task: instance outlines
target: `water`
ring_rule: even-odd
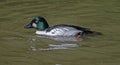
[[[38,41],[41,42],[39,41],[43,38],[47,39],[45,40],[49,39],[53,40],[58,41],[57,43],[59,44],[53,44],[55,43],[51,44],[49,43],[47,47],[48,48],[38,47],[40,48],[33,46],[30,47],[32,51],[36,51],[47,50],[62,50],[75,48],[79,47],[79,45],[74,43],[75,42],[79,41],[81,41],[77,39],[72,37],[66,37],[68,38],[64,37],[57,37],[57,40],[56,39],[56,37],[52,37],[40,36],[34,36],[36,37],[32,37],[29,41],[34,44],[37,40]],[[73,43],[65,42],[67,41],[74,41]]]
[[[75,44],[49,44],[48,46],[50,47],[46,48],[37,48],[33,46],[31,46],[31,50],[34,51],[40,51],[45,50],[43,51],[50,50],[62,50],[75,48],[79,47],[79,45]]]
[[[54,64],[57,65],[63,65],[61,64]]]
[[[59,64],[66,65],[120,65],[120,39],[120,34],[118,28],[120,28],[120,0],[0,0],[0,65],[56,65],[61,65]],[[24,25],[31,21],[31,19],[35,16],[41,16],[45,17],[49,24],[51,26],[59,24],[67,24],[80,26],[89,28],[93,30],[102,32],[104,35],[100,37],[95,37],[89,40],[79,41],[77,42],[79,47],[71,47],[68,49],[58,49],[60,50],[59,52],[56,48],[55,51],[49,51],[41,52],[43,51],[37,49],[41,48],[43,49],[50,48],[55,48],[50,45],[52,44],[54,46],[58,45],[59,46],[63,45],[58,42],[53,42],[54,39],[50,40],[41,38],[38,40],[33,38],[32,37],[33,41],[28,40],[30,36],[34,36],[35,34],[35,30],[33,29],[24,29]],[[93,48],[89,47],[83,47],[79,46],[82,43],[88,45],[92,45],[97,46]],[[32,52],[32,50],[27,50],[31,48],[31,47],[36,51],[40,51],[38,52]],[[71,44],[75,44],[77,43],[71,42],[70,41]],[[56,41],[61,39],[59,38],[60,39],[55,38]],[[63,39],[62,40],[66,41],[67,40]],[[69,44],[70,43],[65,43],[65,44]],[[73,39],[71,40],[75,40],[77,39]],[[70,50],[73,49],[75,50]]]
[[[82,37],[78,39],[73,36],[63,36],[65,37],[61,36],[55,36],[57,37],[53,36],[49,37],[50,36],[42,36],[38,35],[37,37],[45,38],[57,41],[63,42],[72,41],[77,42],[78,41],[82,41],[83,40]]]

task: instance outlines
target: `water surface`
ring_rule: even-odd
[[[120,25],[120,0],[0,0],[0,65],[53,65],[57,64],[66,65],[120,65],[120,43],[119,45],[120,39],[120,29],[119,31]],[[32,18],[39,15],[45,17],[51,27],[52,26],[58,24],[64,24],[75,25],[84,27],[89,28],[93,30],[102,32],[105,35],[99,36],[91,37],[82,41],[73,43],[73,42],[65,43],[68,44],[86,45],[77,47],[74,48],[51,51],[39,51],[35,52],[31,50],[31,46],[37,48],[54,48],[54,46],[57,46],[61,48],[62,44],[61,44],[56,41],[51,40],[49,39],[41,38],[38,40],[34,39],[35,33],[35,29],[24,29],[24,25],[31,21]],[[35,42],[31,41],[31,39],[36,40]]]

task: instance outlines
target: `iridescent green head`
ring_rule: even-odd
[[[35,16],[37,17],[34,17],[30,23],[26,25],[25,24],[25,28],[36,28],[38,30],[44,30],[48,28],[49,26],[47,22],[44,18],[40,16]]]

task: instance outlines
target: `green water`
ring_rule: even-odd
[[[119,31],[120,25],[120,0],[0,0],[0,65],[53,65],[57,64],[66,65],[120,65],[120,29]],[[35,38],[35,30],[33,29],[24,29],[24,25],[31,21],[31,20],[34,16],[38,16],[38,15],[42,16],[46,18],[50,26],[52,25],[61,24],[69,24],[81,26],[89,28],[93,30],[102,32],[104,34],[101,36],[91,37],[80,42],[76,42],[76,44],[83,45],[83,46],[69,50],[63,50],[43,51],[33,51],[29,48],[32,46],[41,47],[45,47],[49,44],[56,44],[60,42],[58,42],[46,39],[42,39],[42,38],[36,41],[30,41]],[[71,42],[69,43],[73,43],[75,42]]]

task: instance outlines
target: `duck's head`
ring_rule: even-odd
[[[38,30],[44,30],[48,28],[49,26],[46,20],[44,20],[46,19],[40,16],[35,16],[37,17],[34,17],[30,23],[24,26],[26,28],[36,28]]]

